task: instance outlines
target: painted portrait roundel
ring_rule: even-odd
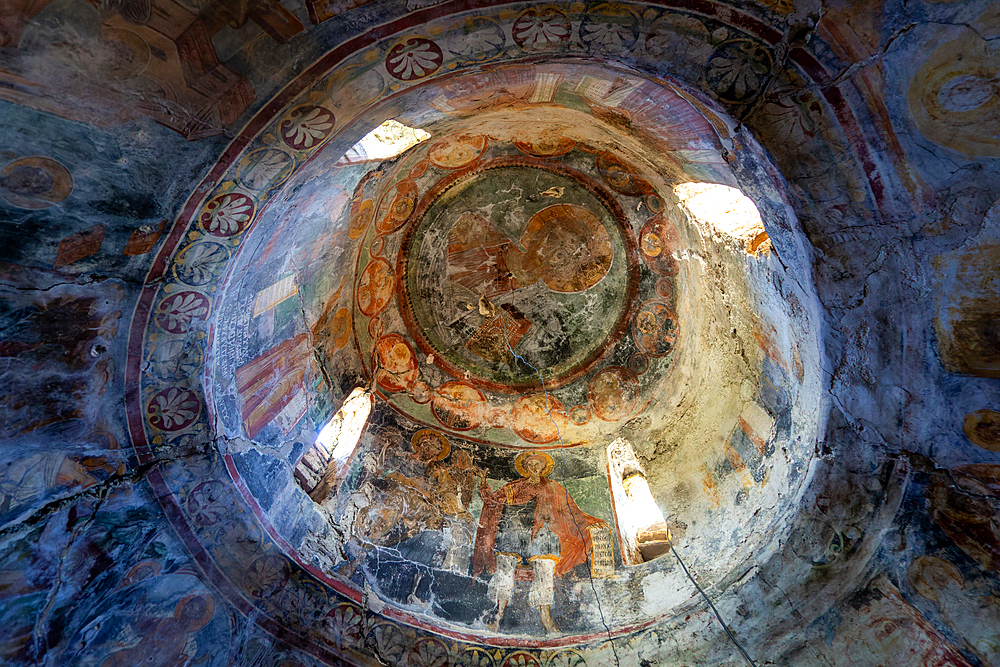
[[[409,179],[405,179],[396,183],[384,194],[379,206],[376,223],[377,231],[382,234],[388,234],[396,231],[408,222],[415,206],[418,195],[415,183]]]
[[[516,393],[565,384],[583,374],[626,329],[631,301],[637,289],[639,263],[634,241],[618,201],[593,178],[566,165],[519,155],[509,155],[446,175],[423,196],[403,237],[396,268],[398,301],[407,329],[424,353],[433,356],[438,367],[456,378],[491,392]]]
[[[432,395],[432,410],[436,418],[445,426],[456,431],[465,431],[474,429],[480,426],[486,415],[486,400],[483,394],[476,388],[466,382],[448,382],[435,389]]]
[[[46,208],[64,201],[73,190],[73,179],[68,169],[60,163],[50,158],[38,156],[33,156],[15,160],[4,167],[0,174],[5,186],[0,189],[0,195],[13,206],[24,209],[35,210]]]
[[[609,366],[598,372],[588,383],[587,393],[588,401],[594,413],[602,420],[611,422],[618,421],[629,416],[635,407],[639,392],[638,380],[634,373],[628,369],[615,366]]]
[[[605,152],[598,155],[596,162],[597,169],[606,183],[617,192],[630,196],[641,196],[649,193],[652,189],[650,185],[638,176],[633,168],[613,153]]]
[[[386,261],[375,259],[369,263],[361,274],[356,291],[356,297],[359,310],[367,317],[372,317],[384,310],[391,300],[394,292],[394,284],[395,278],[391,267]]]
[[[389,334],[379,339],[375,347],[378,364],[376,375],[377,384],[383,389],[392,392],[406,391],[416,382],[418,375],[418,366],[416,357],[413,350],[404,338],[397,334]]]
[[[488,138],[484,135],[462,135],[455,137],[448,137],[434,144],[428,151],[428,158],[429,162],[443,169],[457,169],[468,165],[478,159],[486,150],[488,143]]]
[[[349,221],[349,237],[352,241],[362,236],[367,229],[373,216],[374,208],[373,200],[369,199],[365,199],[356,202],[352,202]]]
[[[567,427],[568,417],[560,401],[547,393],[538,393],[524,396],[515,403],[511,411],[511,427],[519,437],[527,442],[535,444],[547,444],[555,442],[561,438]]]
[[[664,299],[649,299],[641,305],[633,323],[633,335],[636,346],[646,355],[650,357],[661,357],[669,354],[673,348],[677,334],[677,318],[671,303]]]
[[[667,276],[677,274],[679,266],[672,253],[677,248],[679,235],[675,225],[658,216],[651,219],[645,223],[639,234],[639,243],[640,255],[648,267],[657,274]]]
[[[588,406],[584,405],[576,405],[570,409],[569,416],[573,424],[578,426],[582,426],[586,424],[590,421],[592,414]]]
[[[547,158],[557,157],[568,153],[576,147],[576,141],[559,133],[551,132],[544,132],[539,135],[514,141],[515,147],[523,153],[534,157]]]

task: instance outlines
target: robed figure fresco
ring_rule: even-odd
[[[395,494],[398,501],[397,508],[405,508],[395,522],[404,528],[402,535],[410,536],[421,531],[441,531],[443,538],[433,562],[443,569],[458,572],[467,572],[474,517],[468,512],[476,471],[468,453],[460,449],[452,449],[447,439],[441,434],[431,429],[422,429],[413,436],[412,445],[417,461],[423,464],[423,474],[411,476],[395,471],[384,476],[397,484]]]
[[[392,461],[397,469],[366,480],[355,493],[357,506],[363,508],[354,519],[352,532],[362,543],[361,552],[350,568],[351,572],[368,554],[366,545],[402,548],[412,560],[454,572],[468,572],[475,521],[468,508],[472,500],[475,477],[483,473],[473,466],[469,454],[463,450],[451,447],[446,437],[432,429],[421,429],[411,439],[412,455],[401,460]]]
[[[564,487],[547,477],[554,465],[552,457],[542,452],[524,452],[515,458],[515,468],[522,477],[492,492],[482,474],[479,490],[483,503],[473,553],[473,576],[478,577],[484,570],[494,575],[489,584],[488,593],[498,608],[489,626],[495,633],[514,592],[515,570],[519,567],[531,567],[534,575],[528,594],[529,605],[539,608],[542,623],[547,633],[559,632],[549,613],[554,597],[554,578],[565,574],[581,563],[585,563],[593,548],[590,526],[605,526],[604,522],[581,511]]]

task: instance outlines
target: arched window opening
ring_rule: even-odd
[[[696,220],[705,223],[713,229],[737,241],[749,255],[770,254],[771,244],[758,210],[752,200],[745,195],[739,189],[719,184],[689,182],[680,184],[674,187],[674,194]]]
[[[390,159],[402,154],[414,146],[430,138],[430,134],[418,128],[413,128],[402,124],[395,120],[391,119],[384,122],[366,135],[347,152],[338,164],[351,164],[369,161],[378,161]]]
[[[621,437],[608,446],[608,463],[610,487],[624,563],[630,566],[648,561],[668,551],[670,547],[665,519],[650,491],[641,465],[637,458],[631,445]]]
[[[340,409],[320,431],[313,446],[300,460],[295,469],[295,477],[299,484],[316,504],[324,502],[346,471],[347,465],[359,442],[372,408],[371,394],[363,387],[358,387],[352,391]]]
[[[635,537],[643,561],[648,561],[661,555],[669,550],[668,529],[662,512],[657,505],[649,489],[647,481],[642,473],[636,472],[626,478],[623,482],[625,493],[630,502],[630,507],[636,518],[635,523],[639,527]]]

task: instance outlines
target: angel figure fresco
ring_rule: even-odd
[[[547,478],[554,466],[553,458],[545,452],[523,452],[515,458],[515,467],[521,478],[508,483],[496,491],[492,491],[482,473],[479,490],[483,503],[473,552],[473,577],[477,577],[484,571],[494,574],[488,585],[489,598],[496,604],[496,611],[488,627],[495,633],[514,594],[515,571],[519,568],[532,568],[533,576],[527,599],[531,606],[537,607],[546,633],[555,633],[559,631],[550,614],[554,598],[554,580],[586,561],[594,549],[590,527],[607,528],[605,522],[582,511],[561,484]]]
[[[458,573],[467,573],[471,551],[474,520],[469,510],[475,478],[483,472],[474,467],[468,452],[451,446],[447,438],[433,429],[421,429],[411,437],[412,455],[398,462],[392,472],[366,480],[359,491],[365,496],[365,509],[355,517],[353,534],[363,542],[375,546],[397,546],[408,541],[415,550],[417,559],[428,561],[424,564]]]

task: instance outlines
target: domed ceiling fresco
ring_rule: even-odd
[[[147,437],[196,429],[200,412],[227,440],[220,448],[226,468],[220,484],[234,484],[287,555],[320,584],[350,600],[368,592],[406,619],[450,636],[477,635],[499,645],[585,641],[603,628],[645,625],[681,600],[662,594],[641,607],[612,611],[641,562],[622,481],[642,468],[630,443],[616,440],[623,423],[639,448],[656,439],[673,441],[679,468],[705,472],[723,454],[730,468],[710,479],[714,503],[741,504],[725,523],[698,525],[702,500],[674,501],[673,527],[719,543],[718,573],[739,567],[751,549],[783,531],[774,519],[787,509],[775,490],[794,490],[810,452],[788,442],[801,461],[771,461],[776,442],[787,442],[793,418],[812,429],[817,399],[799,400],[806,364],[818,362],[811,314],[786,310],[770,281],[783,281],[784,271],[764,266],[757,277],[741,268],[724,282],[774,309],[736,315],[734,327],[783,333],[795,348],[795,357],[728,365],[728,382],[706,371],[685,339],[704,338],[705,305],[719,298],[694,269],[682,269],[684,252],[725,253],[738,267],[767,261],[738,247],[704,245],[695,215],[683,209],[671,186],[689,181],[685,169],[729,170],[718,157],[690,166],[690,158],[643,170],[615,143],[615,129],[602,128],[578,91],[601,71],[567,63],[548,99],[470,122],[443,111],[424,115],[430,138],[393,159],[352,165],[320,141],[299,169],[283,168],[275,201],[261,207],[253,163],[242,157],[195,211],[145,322],[151,363],[172,367],[196,329],[206,330],[204,393],[153,377],[144,385]],[[621,73],[618,84],[660,104],[687,109],[692,121],[665,136],[675,149],[700,149],[718,140],[710,122],[671,87]],[[309,447],[356,387],[374,404],[358,444],[335,456],[337,441]],[[334,113],[319,105],[293,106],[276,123],[271,145],[293,146],[310,132],[335,137]],[[720,403],[739,405],[736,418],[720,407],[668,424],[676,404],[684,401],[693,374]],[[756,527],[761,509],[770,516],[736,549],[720,546],[742,519]],[[541,75],[534,65],[508,65],[502,76],[532,89]],[[649,471],[654,490],[691,492],[686,471],[658,479]],[[715,438],[691,438],[685,433],[702,425],[727,430],[722,453]],[[410,95],[459,98],[447,84],[416,88]],[[528,527],[514,531],[503,495],[525,515]],[[499,84],[496,74],[472,75],[479,94]],[[757,397],[761,372],[783,392]],[[781,183],[759,180],[757,187],[777,199]],[[532,525],[549,515],[546,546]],[[245,156],[277,154],[277,149],[248,146]],[[805,304],[812,298],[793,280],[787,286]],[[528,464],[532,451],[542,470],[532,483]],[[219,276],[214,296],[203,291],[210,272]],[[272,475],[275,465],[295,465],[295,475]],[[556,114],[563,122],[542,122],[538,109]],[[796,237],[782,240],[795,253]]]
[[[0,655],[4,664],[282,666],[330,664],[439,666],[1000,664],[997,514],[997,205],[991,50],[1000,15],[979,3],[512,3],[352,0],[229,3],[150,0],[97,5],[63,0],[15,4],[0,17],[0,101],[9,118],[0,176],[3,293],[0,503]],[[376,154],[377,137],[396,131],[412,141]]]

